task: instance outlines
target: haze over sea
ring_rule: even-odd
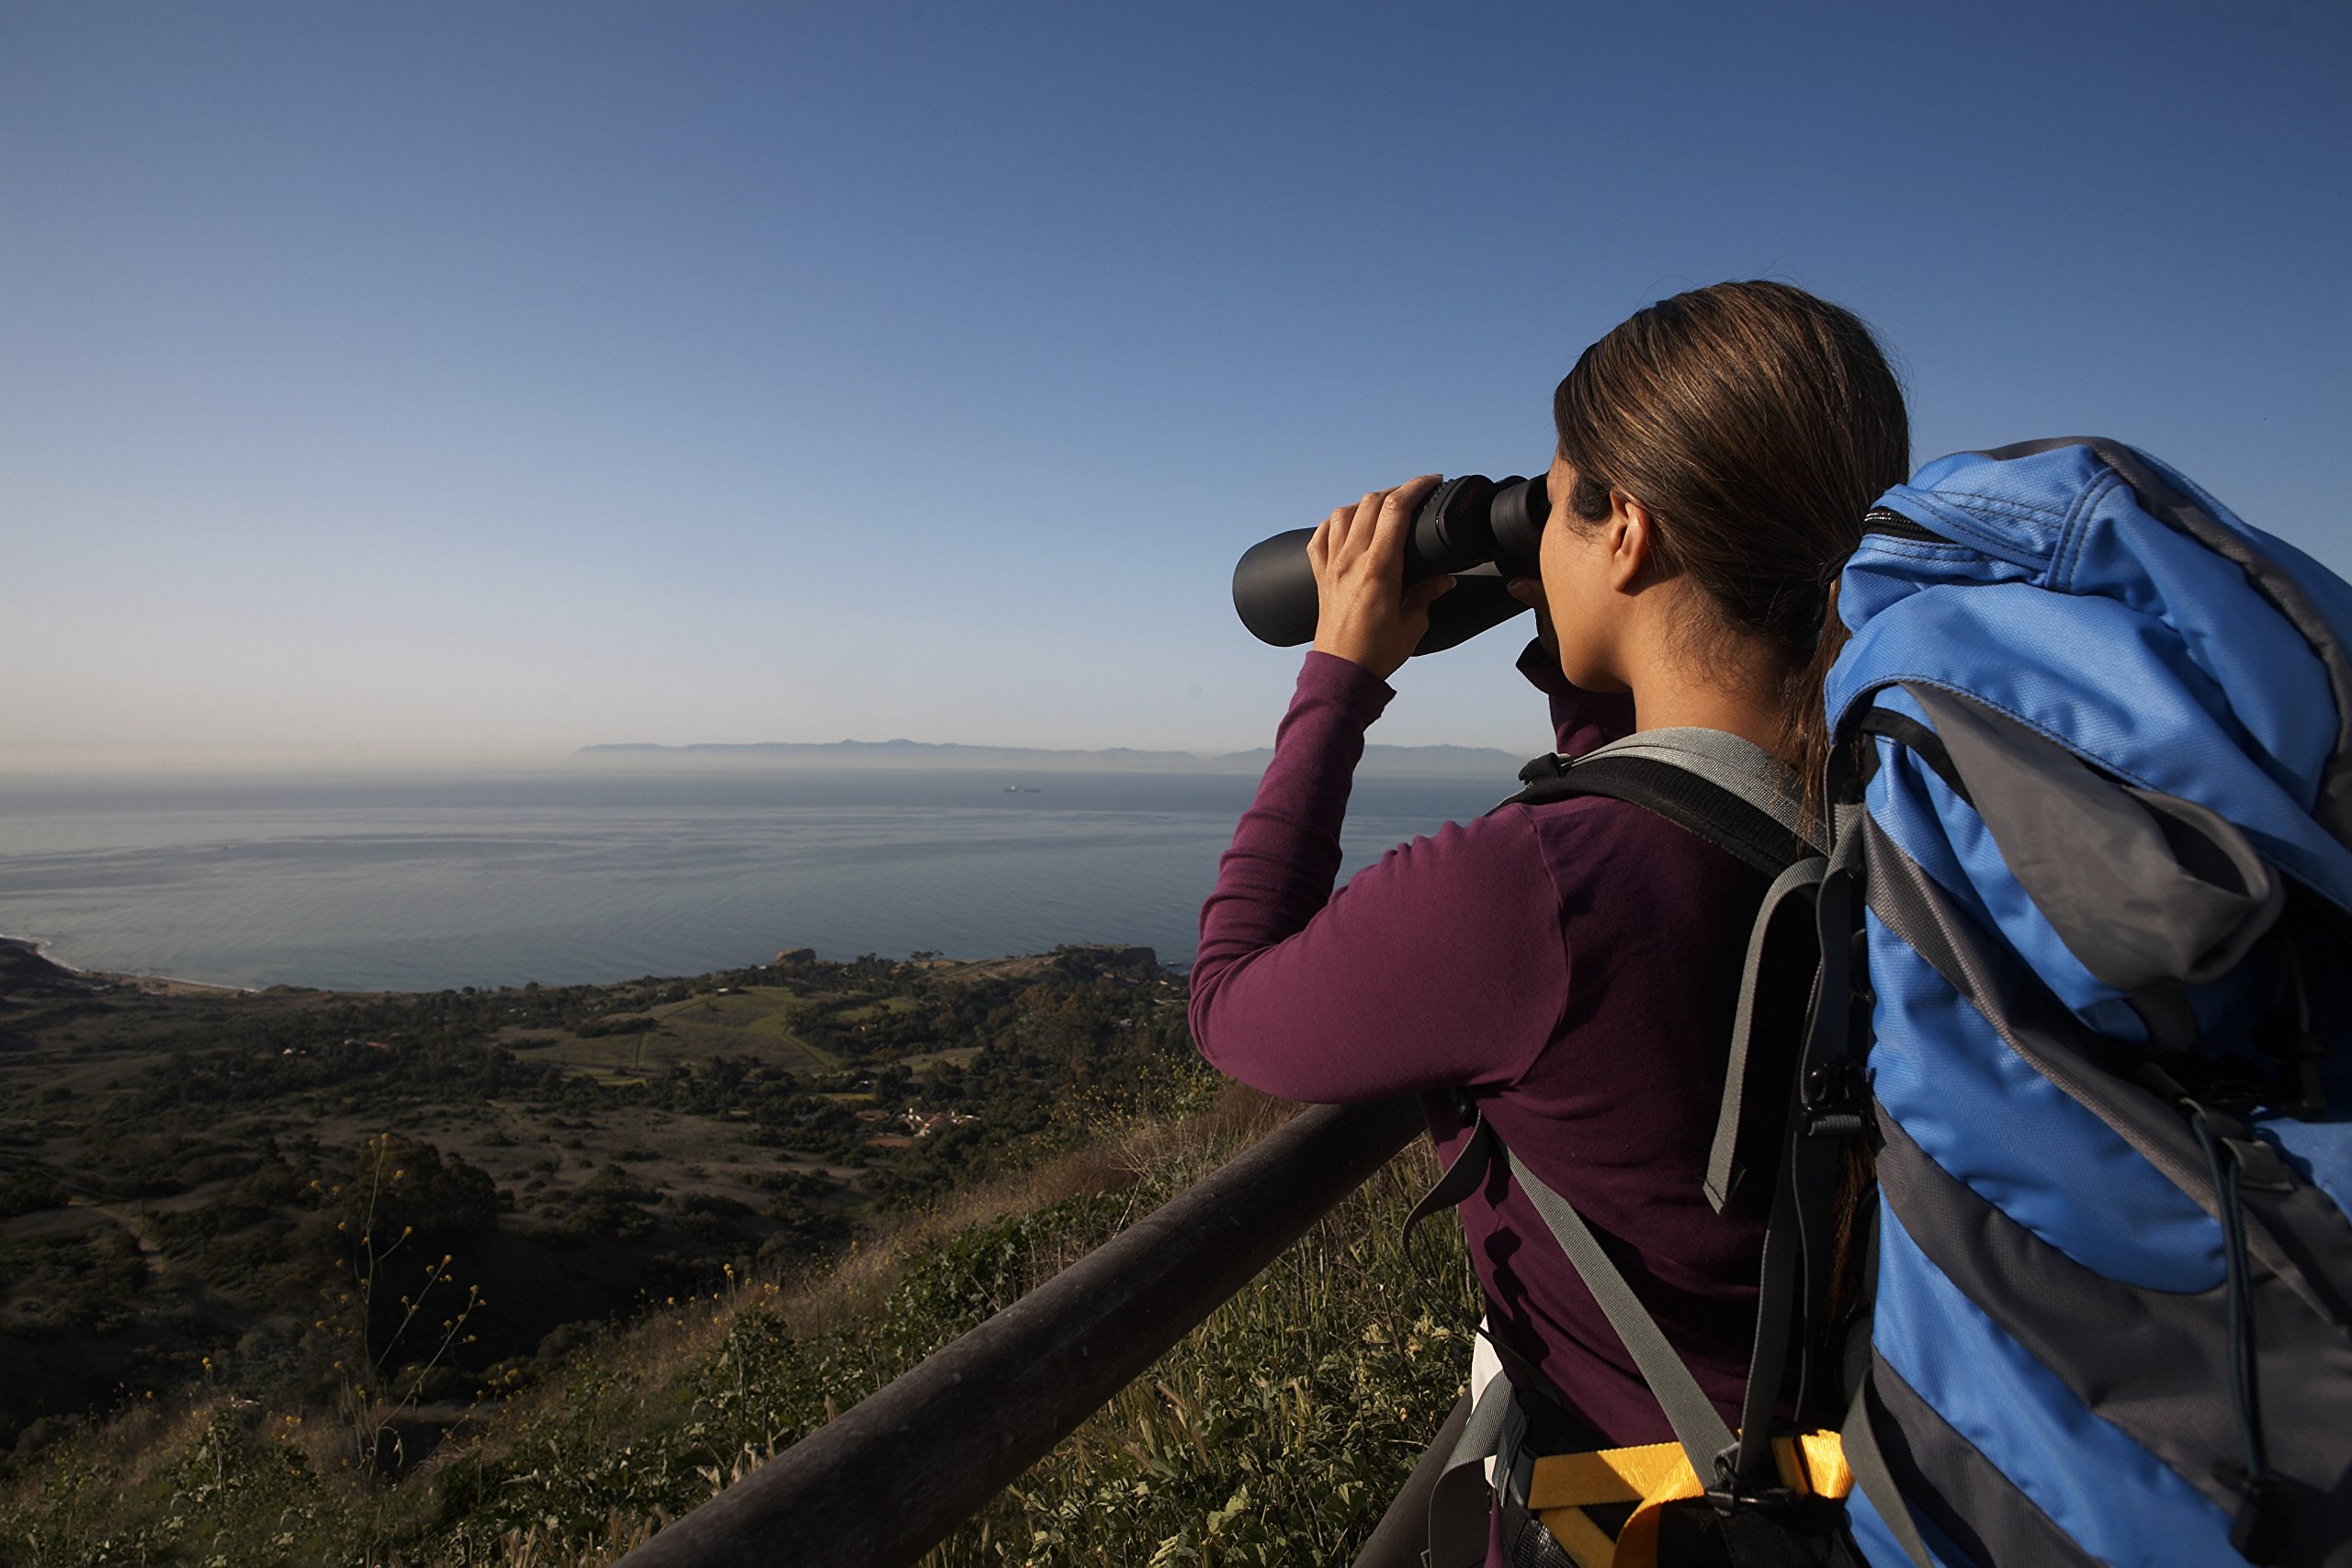
[[[718,770],[647,773],[0,777],[0,932],[41,940],[51,956],[77,966],[234,985],[432,990],[467,986],[590,983],[766,963],[779,948],[807,946],[827,960],[925,951],[981,958],[1085,942],[1148,944],[1165,963],[1190,964],[1199,908],[1255,778],[1236,774]],[[1346,874],[1406,839],[1482,811],[1512,787],[1508,770],[1487,776],[1360,776],[1345,834]]]

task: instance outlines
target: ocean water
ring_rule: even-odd
[[[1255,779],[1230,775],[667,772],[588,774],[251,777],[0,777],[0,932],[40,939],[52,957],[75,965],[230,984],[399,989],[597,982],[766,962],[781,947],[808,946],[829,960],[928,950],[980,958],[1089,942],[1142,943],[1180,966],[1192,960],[1198,908]],[[1343,840],[1350,873],[1404,840],[1480,812],[1510,789],[1509,779],[1368,777],[1358,780]]]

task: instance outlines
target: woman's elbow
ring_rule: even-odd
[[[1234,1076],[1223,1058],[1221,1048],[1226,1034],[1221,1026],[1220,1010],[1214,1004],[1221,975],[1215,970],[1204,975],[1204,965],[1196,965],[1191,978],[1188,1006],[1188,1024],[1193,1043],[1204,1060],[1228,1076]]]
[[[1243,1003],[1240,996],[1214,982],[1194,981],[1188,1014],[1193,1045],[1205,1062],[1229,1078],[1271,1096],[1301,1103],[1314,1102],[1320,1098],[1309,1074],[1302,1074],[1295,1042],[1285,1039],[1281,1029]]]
[[[1236,1018],[1223,982],[1232,972],[1228,964],[1197,964],[1193,972],[1187,1013],[1192,1041],[1204,1061],[1223,1074],[1257,1089],[1268,1089],[1253,1069],[1260,1065],[1247,1044],[1254,1032],[1246,1019]]]

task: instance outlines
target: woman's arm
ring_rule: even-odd
[[[1515,1081],[1556,1031],[1566,1005],[1568,957],[1560,896],[1525,807],[1515,807],[1394,850],[1334,896],[1331,886],[1341,861],[1340,832],[1364,731],[1393,695],[1385,682],[1427,629],[1427,608],[1451,580],[1403,586],[1403,535],[1432,477],[1332,512],[1307,547],[1319,593],[1317,637],[1253,806],[1242,818],[1205,908],[1192,985],[1192,1025],[1204,1055],[1227,1073],[1284,1099],[1326,1101],[1374,1099],[1408,1090]],[[1618,705],[1568,689],[1552,662],[1547,684],[1538,662],[1528,676],[1552,694],[1560,748],[1583,750],[1610,738]]]
[[[1513,1081],[1553,1035],[1566,1003],[1567,960],[1560,901],[1524,808],[1516,808],[1396,849],[1333,895],[1344,810],[1364,730],[1393,694],[1369,670],[1334,656],[1310,652],[1255,802],[1242,818],[1204,912],[1190,1003],[1195,1042],[1219,1070],[1287,1100],[1344,1102],[1445,1087]]]

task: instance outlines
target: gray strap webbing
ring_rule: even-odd
[[[1868,1371],[1860,1379],[1841,1432],[1842,1452],[1858,1485],[1883,1520],[1895,1540],[1916,1568],[1935,1568],[1906,1500],[1903,1497],[1876,1438],[1870,1400],[1871,1381]]]
[[[1864,867],[1861,825],[1868,807],[1858,802],[1834,804],[1829,810],[1828,830],[1830,871],[1860,876]]]
[[[1936,687],[1906,681],[1903,688],[1928,715],[2008,870],[2067,947],[2097,980],[2128,995],[2214,978],[2234,968],[2281,912],[2285,886],[2234,825],[2198,803],[2104,779],[2064,747],[2003,713]]]
[[[1717,1213],[1729,1202],[1735,1184],[1734,1166],[1744,1106],[1746,1078],[1755,1021],[1757,998],[1774,918],[1786,899],[1808,894],[1818,886],[1828,865],[1826,858],[1814,855],[1781,873],[1769,889],[1752,928],[1741,981],[1724,1092],[1705,1177],[1705,1193]]]
[[[1714,1482],[1717,1458],[1734,1447],[1734,1435],[1684,1362],[1581,1216],[1494,1136],[1482,1121],[1479,1133],[1503,1150],[1512,1171],[1624,1345],[1664,1412],[1702,1485]]]
[[[1767,814],[1794,836],[1818,844],[1815,839],[1802,832],[1801,792],[1796,773],[1760,745],[1725,731],[1694,727],[1674,727],[1639,731],[1582,755],[1577,761],[1603,755],[1640,756],[1671,763],[1724,789]]]
[[[1442,1173],[1438,1181],[1418,1201],[1404,1221],[1399,1240],[1410,1261],[1412,1235],[1417,1226],[1434,1213],[1457,1207],[1476,1189],[1491,1161],[1492,1146],[1483,1143],[1493,1136],[1486,1127],[1483,1117],[1471,1111],[1470,1137]]]
[[[1793,1168],[1781,1170],[1766,1231],[1760,1262],[1757,1317],[1747,1382],[1742,1400],[1740,1429],[1731,1479],[1737,1486],[1757,1487],[1773,1483],[1770,1441],[1775,1405],[1785,1378],[1803,1239],[1796,1214],[1796,1188]]]
[[[1507,1378],[1497,1375],[1480,1392],[1463,1431],[1431,1492],[1429,1506],[1427,1568],[1484,1568],[1489,1534],[1490,1488],[1482,1462],[1497,1452],[1510,1403],[1510,1387]]]
[[[1459,1202],[1474,1188],[1499,1153],[1623,1342],[1668,1418],[1702,1484],[1711,1483],[1716,1473],[1716,1459],[1733,1448],[1733,1433],[1582,1217],[1511,1152],[1482,1114],[1477,1116],[1461,1150],[1408,1221],[1408,1228],[1435,1208]]]

